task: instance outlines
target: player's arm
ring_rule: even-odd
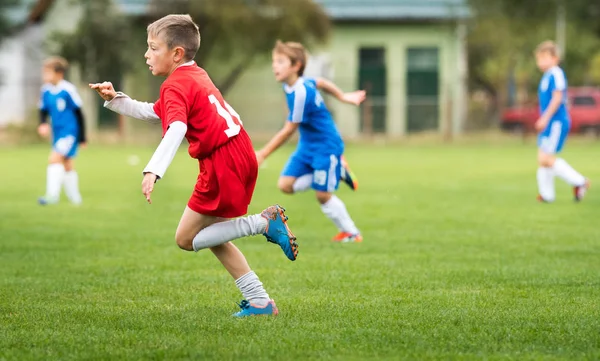
[[[258,162],[261,163],[272,153],[275,151],[289,139],[294,132],[298,129],[299,123],[288,121],[286,123],[282,129],[260,150],[256,152]]]
[[[79,129],[79,134],[78,138],[80,144],[85,144],[87,140],[86,137],[85,119],[81,108],[77,107],[74,112],[76,117]]]
[[[187,131],[187,125],[182,121],[176,121],[171,123],[163,138],[146,167],[143,169],[144,178],[142,184],[142,190],[148,202],[151,203],[150,195],[153,189],[153,185],[158,179],[162,178],[173,160],[176,153],[183,140]]]
[[[48,111],[45,105],[44,100],[44,94],[42,90],[42,93],[40,97],[39,108],[39,121],[38,130],[37,128],[38,134],[42,137],[46,137],[49,135],[50,131],[50,127],[48,123],[49,112]]]
[[[162,140],[143,172],[144,176],[142,183],[142,191],[149,203],[151,203],[150,197],[155,183],[158,179],[163,178],[166,171],[173,159],[187,132],[188,106],[184,95],[181,90],[171,86],[172,87],[165,88],[160,97],[165,101],[165,119],[163,120],[168,126]]]
[[[366,96],[366,91],[362,90],[346,93],[341,90],[337,85],[330,81],[326,79],[322,78],[316,78],[316,84],[317,88],[322,90],[333,96],[340,101],[346,103],[355,105],[359,105],[365,100]]]
[[[540,131],[545,129],[550,121],[552,117],[556,113],[560,106],[563,101],[563,98],[565,95],[563,90],[554,90],[552,94],[551,100],[548,106],[536,123],[536,129]]]
[[[148,173],[152,173],[156,175],[158,179],[162,178],[173,160],[176,153],[184,138],[187,131],[187,125],[182,121],[176,121],[171,123],[163,138],[143,172],[144,174]]]
[[[160,119],[154,110],[154,104],[135,100],[121,92],[116,92],[113,87],[112,83],[108,82],[89,84],[90,88],[96,90],[101,97],[105,100],[104,107],[120,114],[155,124],[161,123]]]
[[[48,112],[46,109],[41,108],[39,111],[39,124],[41,125],[43,124],[47,124],[48,120],[49,113]]]

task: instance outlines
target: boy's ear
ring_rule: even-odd
[[[302,62],[298,61],[296,61],[296,62],[292,64],[292,66],[296,71],[297,72],[299,71],[302,66]]]
[[[175,50],[175,58],[174,60],[178,62],[178,61],[182,60],[185,56],[185,50],[181,47],[176,47]]]

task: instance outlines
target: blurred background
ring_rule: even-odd
[[[343,135],[348,139],[404,139],[421,134],[430,134],[441,141],[448,141],[462,135],[494,131],[527,135],[537,117],[536,89],[541,75],[535,66],[533,50],[542,40],[553,39],[563,48],[563,63],[571,88],[569,99],[575,132],[595,136],[600,135],[600,48],[600,2],[592,0],[189,0],[0,0],[0,144],[40,142],[35,130],[38,121],[37,108],[41,84],[40,71],[43,59],[49,55],[62,55],[72,63],[67,78],[79,88],[92,142],[155,142],[160,133],[154,127],[122,117],[103,108],[101,99],[86,87],[89,82],[110,81],[120,90],[137,99],[152,102],[157,98],[162,79],[152,77],[145,64],[146,25],[168,13],[190,13],[200,27],[202,43],[196,62],[207,70],[228,101],[242,117],[245,127],[255,139],[267,138],[282,126],[287,110],[281,86],[275,82],[270,69],[271,49],[277,39],[304,42],[311,53],[306,75],[330,78],[345,90],[367,89],[369,98],[359,109],[327,99],[329,106]]]

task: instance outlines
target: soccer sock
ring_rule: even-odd
[[[537,171],[537,176],[538,188],[540,196],[547,202],[553,202],[555,199],[554,174],[553,168],[543,167],[539,167]]]
[[[64,176],[64,180],[63,180],[65,192],[69,200],[74,204],[78,205],[82,203],[82,199],[81,195],[79,191],[78,179],[78,175],[76,171],[72,170],[65,173]]]
[[[65,172],[63,164],[59,163],[55,163],[53,164],[49,164],[47,168],[47,178],[46,193],[45,197],[47,201],[51,203],[58,202],[60,195],[60,191],[64,176]]]
[[[332,195],[331,199],[326,203],[321,205],[321,208],[324,214],[333,221],[340,231],[345,232],[352,234],[358,234],[360,233],[350,216],[346,208],[344,203],[336,196]]]
[[[254,235],[261,234],[265,232],[267,224],[267,220],[259,214],[256,214],[213,224],[200,231],[193,239],[193,247],[195,252],[204,249],[214,247],[239,238]]]
[[[242,293],[243,297],[251,303],[258,306],[266,306],[270,300],[269,296],[265,290],[262,283],[257,276],[254,271],[250,271],[236,280],[235,281],[236,285]]]
[[[293,189],[294,193],[306,191],[310,189],[313,181],[313,177],[312,174],[306,174],[296,178],[296,179],[293,185]]]
[[[568,164],[565,160],[561,158],[557,158],[552,168],[557,176],[558,176],[562,179],[569,184],[573,186],[581,186],[585,184],[585,178]]]

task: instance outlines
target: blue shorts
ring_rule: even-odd
[[[58,153],[67,158],[72,158],[76,156],[78,147],[78,141],[76,136],[71,134],[66,134],[62,135],[58,134],[53,138],[52,150]]]
[[[294,153],[289,159],[281,174],[283,176],[288,176],[297,178],[304,175],[309,174],[313,175],[312,189],[324,192],[334,192],[338,188],[341,175],[341,164],[340,155],[333,154],[329,155],[305,155]]]
[[[562,149],[567,138],[570,128],[570,122],[565,120],[552,120],[548,125],[545,130],[538,135],[538,148],[547,154],[554,154],[559,153]]]

